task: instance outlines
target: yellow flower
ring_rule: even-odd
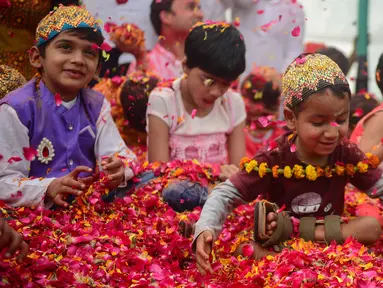
[[[297,179],[301,179],[305,177],[304,170],[302,166],[300,165],[294,165],[293,171],[294,175]]]
[[[250,162],[251,160],[251,159],[247,157],[243,157],[240,162],[240,168],[242,171],[245,167],[245,164]]]
[[[252,172],[257,165],[258,164],[256,160],[251,160],[246,166],[246,172],[248,173]]]
[[[345,167],[340,165],[336,165],[335,168],[335,173],[339,176],[343,176],[345,171]]]
[[[278,171],[279,167],[280,166],[276,165],[272,167],[272,174],[274,178],[278,178],[279,174]]]
[[[264,163],[264,162],[260,164],[259,169],[259,176],[262,178],[266,175],[267,171],[267,163]]]
[[[284,177],[289,179],[290,178],[292,177],[292,171],[290,167],[289,166],[285,166],[284,171]]]
[[[318,176],[316,170],[316,168],[314,166],[310,165],[309,164],[306,168],[306,175],[307,179],[311,181],[315,181],[316,180]]]
[[[359,172],[362,173],[366,173],[368,169],[368,164],[367,164],[363,162],[358,162],[357,167]]]

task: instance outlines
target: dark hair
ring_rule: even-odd
[[[72,35],[76,36],[81,39],[84,40],[97,44],[99,46],[104,42],[104,38],[101,32],[100,31],[96,31],[92,28],[72,28],[74,29],[65,30],[67,31]],[[46,53],[46,49],[51,42],[52,42],[55,37],[54,37],[38,47],[41,57],[45,57]],[[101,65],[103,61],[102,52],[100,49],[99,56],[99,64],[97,65]]]
[[[317,53],[319,53],[328,57],[336,63],[345,75],[347,75],[348,72],[350,67],[349,66],[349,61],[347,57],[339,50],[333,47],[327,47],[325,48],[319,49]]]
[[[343,99],[348,96],[350,100],[351,96],[351,94],[350,89],[348,84],[337,84],[335,85],[331,85],[317,91],[314,93],[322,92],[326,90],[327,89],[331,90],[334,94],[336,96],[341,99]],[[295,106],[294,106],[292,110],[297,117],[299,114],[303,109],[303,105],[306,101],[308,98],[309,100],[311,95],[304,100],[299,103]]]
[[[123,84],[120,96],[120,101],[122,105],[124,112],[125,119],[129,121],[128,126],[140,132],[145,132],[146,126],[146,112],[149,94],[156,86],[159,81],[159,77],[158,77],[152,73],[146,73],[141,71],[137,71],[129,75],[127,80]]]
[[[383,94],[383,81],[382,77],[383,67],[383,54],[381,54],[381,55],[378,62],[376,69],[376,81],[377,85],[379,88],[382,94]]]
[[[278,109],[280,94],[281,94],[279,89],[273,86],[273,81],[266,81],[264,77],[250,73],[244,80],[241,87],[241,91],[242,95],[249,100],[254,103],[262,103],[266,109],[270,110],[274,110]],[[257,97],[258,93],[262,93],[261,97]]]
[[[157,0],[153,0],[151,4],[150,15],[150,19],[153,27],[158,36],[159,34],[160,36],[162,27],[162,22],[160,17],[160,13],[163,11],[171,12],[171,7],[173,3],[173,0],[163,0],[159,1]]]
[[[243,38],[239,31],[232,25],[226,24],[212,24],[207,23],[195,26],[190,32],[185,42],[185,54],[187,58],[186,65],[191,69],[197,67],[207,73],[230,82],[236,80],[240,74],[242,74],[246,66],[245,54],[246,50]]]
[[[366,115],[378,106],[379,104],[378,102],[373,95],[367,94],[357,94],[351,98],[350,105],[349,128],[353,129],[360,120]],[[358,111],[356,110],[360,110],[360,112]]]

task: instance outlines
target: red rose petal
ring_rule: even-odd
[[[291,32],[291,34],[293,37],[297,37],[300,36],[301,30],[299,26],[295,27]]]
[[[23,152],[24,158],[28,161],[33,161],[38,152],[33,148],[31,147],[23,147]]]

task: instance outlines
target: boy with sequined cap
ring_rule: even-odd
[[[212,271],[209,261],[212,245],[218,237],[227,216],[238,205],[255,200],[259,195],[269,200],[256,202],[254,217],[254,240],[237,246],[237,253],[241,253],[246,245],[246,253],[252,251],[253,258],[259,258],[275,252],[267,249],[273,247],[278,251],[283,247],[283,242],[293,236],[313,241],[330,243],[334,240],[339,244],[351,236],[361,243],[368,245],[378,240],[381,234],[381,229],[377,218],[367,216],[349,220],[341,218],[343,212],[345,186],[349,182],[372,197],[380,197],[383,193],[382,183],[379,179],[382,173],[377,167],[378,160],[369,154],[368,157],[346,139],[350,104],[350,90],[347,80],[337,64],[326,56],[319,54],[302,54],[288,67],[283,77],[283,85],[282,94],[286,100],[284,111],[288,128],[294,131],[280,137],[277,141],[277,145],[268,151],[258,153],[253,159],[245,158],[241,161],[241,171],[216,187],[204,205],[200,218],[196,225],[193,246],[196,252],[197,266],[201,272]]]
[[[110,114],[110,105],[99,92],[84,88],[98,72],[101,62],[101,52],[98,48],[104,40],[96,20],[88,11],[80,7],[73,6],[67,7],[62,6],[50,13],[40,23],[36,32],[36,45],[30,49],[30,64],[40,71],[40,75],[34,78],[22,87],[5,96],[0,102],[0,120],[8,125],[0,126],[0,152],[2,156],[0,162],[0,199],[13,206],[25,206],[52,205],[68,207],[66,198],[81,195],[94,180],[93,175],[99,162],[108,179],[107,185],[110,190],[124,185],[133,175],[133,171],[124,163],[135,159],[135,155],[127,149],[116,128]]]

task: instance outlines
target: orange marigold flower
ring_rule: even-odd
[[[346,164],[346,171],[347,175],[352,176],[355,174],[355,168],[353,164]]]
[[[327,178],[331,178],[332,176],[332,170],[328,165],[325,169],[325,177]]]
[[[318,177],[321,177],[325,175],[324,170],[322,167],[318,166],[316,166],[317,173]]]
[[[252,160],[248,157],[243,157],[240,162],[240,168],[242,171],[245,167],[245,164],[250,162]]]
[[[336,165],[335,168],[335,173],[339,176],[343,176],[345,171],[345,167],[340,165]]]
[[[378,156],[375,155],[371,153],[366,153],[367,159],[368,157],[369,164],[370,164],[372,168],[377,168],[380,162]]]
[[[280,166],[276,165],[272,167],[272,174],[274,178],[278,178],[279,174],[278,171],[279,167]]]

